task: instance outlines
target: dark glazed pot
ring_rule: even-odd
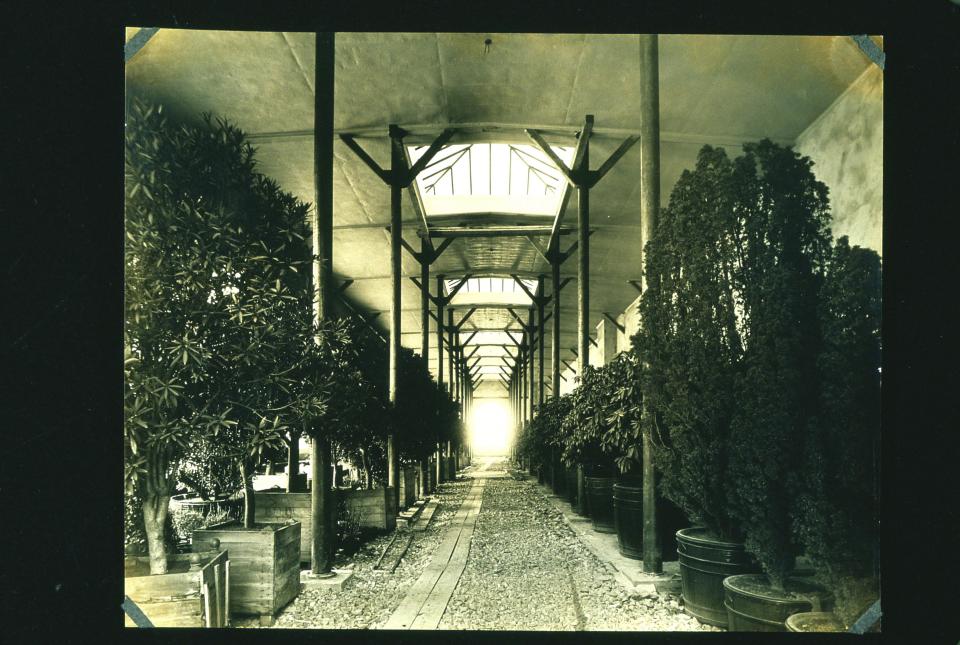
[[[741,543],[724,541],[711,536],[706,528],[688,528],[677,531],[676,535],[678,556],[685,612],[703,623],[727,628],[728,618],[724,600],[724,589],[723,582],[728,576],[760,572],[759,566]]]
[[[728,615],[728,630],[735,631],[788,632],[785,622],[791,615],[803,612],[819,612],[832,609],[832,595],[823,587],[804,577],[790,577],[785,580],[784,590],[776,590],[770,585],[766,574],[746,574],[727,577],[723,582],[725,593],[725,605]]]

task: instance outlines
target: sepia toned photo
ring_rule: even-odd
[[[880,430],[882,286],[884,43],[881,35],[779,35],[227,31],[127,26],[124,47],[124,483],[124,595],[126,627],[663,632],[880,632]]]

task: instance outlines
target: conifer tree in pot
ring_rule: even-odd
[[[645,274],[648,286],[640,302],[641,327],[631,341],[639,362],[643,406],[642,427],[653,439],[655,463],[660,474],[660,494],[674,502],[698,526],[677,532],[685,611],[706,623],[725,626],[727,618],[723,602],[723,577],[757,570],[743,547],[740,520],[732,514],[728,497],[735,486],[731,469],[731,425],[737,405],[735,385],[740,372],[743,349],[736,278],[740,266],[737,203],[744,188],[735,182],[734,165],[722,150],[705,146],[699,153],[695,169],[684,171],[672,192],[669,205],[661,211],[654,237],[645,247]]]
[[[803,469],[796,482],[793,534],[816,568],[819,577],[835,596],[835,612],[842,623],[848,626],[879,596],[878,559],[879,546],[877,481],[879,476],[881,264],[878,254],[871,250],[850,245],[844,236],[833,246],[820,294],[818,311],[822,335],[822,347],[816,362],[820,387],[817,414],[811,418],[801,445]]]
[[[816,362],[821,340],[817,302],[829,249],[829,209],[826,186],[814,178],[811,161],[789,149],[764,141],[744,146],[744,155],[736,160],[733,179],[737,225],[736,250],[740,269],[735,272],[735,288],[742,304],[743,345],[742,370],[737,376],[737,404],[730,426],[730,463],[733,485],[729,495],[731,512],[743,529],[747,548],[756,555],[766,575],[733,576],[724,581],[730,629],[784,630],[783,620],[803,607],[829,603],[829,596],[807,580],[789,577],[798,548],[791,534],[792,495],[794,483],[801,473],[801,444],[817,405],[819,384]]]

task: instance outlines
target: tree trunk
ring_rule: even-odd
[[[287,476],[287,492],[302,492],[299,483],[299,450],[300,432],[291,432],[288,441]]]
[[[254,528],[255,509],[254,492],[252,482],[252,465],[248,459],[242,458],[240,465],[241,475],[244,485],[244,528]]]
[[[167,573],[167,551],[164,533],[164,527],[168,511],[170,496],[152,493],[148,493],[143,499],[143,513],[144,525],[148,546],[150,570],[151,575]]]

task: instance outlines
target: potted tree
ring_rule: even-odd
[[[673,501],[696,526],[676,532],[685,612],[710,625],[727,626],[722,583],[726,576],[758,570],[744,547],[739,519],[731,514],[729,496],[734,483],[729,465],[731,457],[731,424],[737,405],[736,381],[741,369],[743,347],[734,276],[740,270],[736,210],[737,184],[733,181],[734,166],[722,150],[705,146],[699,153],[695,169],[683,172],[660,216],[654,237],[645,245],[645,274],[648,286],[640,301],[641,327],[631,341],[639,361],[643,411],[641,429],[651,436],[661,495]]]
[[[736,406],[730,427],[731,511],[743,529],[747,548],[756,555],[765,573],[734,576],[724,580],[729,629],[785,631],[784,621],[792,612],[828,607],[832,597],[807,577],[791,577],[799,547],[792,538],[793,487],[802,470],[800,446],[817,406],[819,383],[816,362],[821,342],[817,300],[829,251],[829,210],[826,186],[816,180],[811,170],[812,162],[789,149],[765,141],[744,146],[744,155],[736,160],[733,178],[737,229],[736,246],[741,259],[739,270],[732,273],[742,307],[742,370],[738,375]]]
[[[604,413],[611,372],[607,367],[597,368],[587,366],[580,378],[579,386],[572,392],[570,410],[560,423],[560,435],[562,443],[562,457],[568,466],[576,465],[583,469],[584,490],[580,490],[578,475],[577,500],[582,510],[585,503],[594,528],[597,532],[614,533],[612,486],[613,482],[613,459],[602,450],[601,438],[604,428]]]
[[[847,629],[879,595],[878,555],[879,551],[877,488],[879,471],[881,268],[880,256],[870,250],[850,245],[845,236],[836,241],[829,258],[818,304],[822,343],[817,362],[819,399],[815,416],[811,417],[798,449],[802,459],[802,474],[794,480],[793,535],[817,570],[817,576],[835,597],[834,614],[794,614],[787,627],[796,630]]]

